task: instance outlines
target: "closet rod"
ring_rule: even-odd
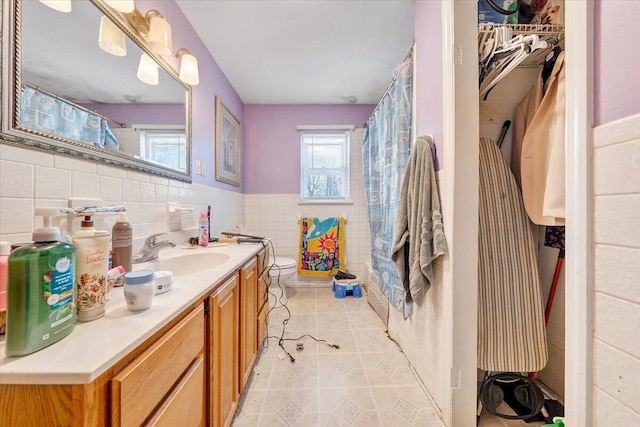
[[[395,76],[394,76],[391,81],[382,97],[371,114],[371,117],[378,110],[382,103],[389,93],[393,85],[396,81],[397,80]],[[415,47],[415,40],[414,40],[408,53],[402,62],[404,63],[407,59],[413,56],[413,52]]]
[[[118,124],[122,128],[126,128],[127,124],[113,119],[109,117],[81,106],[58,95],[57,95],[38,86],[26,83],[22,86],[28,87],[35,90],[43,93],[54,98],[62,101],[91,114],[93,114],[106,120]]]

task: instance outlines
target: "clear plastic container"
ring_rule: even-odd
[[[126,273],[124,277],[124,294],[127,307],[130,311],[138,311],[145,310],[151,307],[155,291],[154,280],[154,271],[150,270],[141,270],[132,272]]]

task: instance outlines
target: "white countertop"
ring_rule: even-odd
[[[56,343],[32,354],[20,357],[6,357],[4,337],[0,342],[0,384],[85,384],[90,383],[195,302],[210,292],[218,282],[240,267],[263,247],[259,244],[229,244],[231,245],[191,249],[176,248],[160,251],[160,260],[183,255],[213,253],[226,254],[229,258],[220,265],[213,267],[202,265],[200,269],[186,274],[174,275],[173,289],[166,293],[155,295],[151,309],[139,312],[129,311],[126,306],[122,287],[115,288],[107,295],[106,312],[105,317],[89,322],[77,322],[72,333]]]

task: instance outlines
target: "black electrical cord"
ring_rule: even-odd
[[[284,341],[296,341],[308,336],[317,342],[322,342],[335,349],[339,349],[340,346],[323,339],[319,339],[309,334],[305,334],[297,338],[284,338],[286,331],[286,327],[292,316],[291,312],[287,306],[282,300],[284,293],[284,289],[278,297],[270,290],[272,285],[272,279],[270,273],[272,269],[277,268],[278,274],[276,278],[278,287],[282,288],[280,281],[280,268],[275,261],[275,251],[271,239],[264,239],[262,242],[263,247],[267,248],[267,252],[263,262],[266,263],[269,253],[265,240],[267,241],[273,255],[273,263],[268,267],[266,277],[267,282],[266,291],[267,295],[270,295],[286,310],[287,314],[285,318],[282,322],[283,327],[280,336],[271,336],[267,335],[264,339],[262,345],[264,349],[268,347],[270,338],[278,340],[278,344],[287,355],[292,363],[296,360],[284,346]],[[268,331],[268,315],[279,306],[275,303],[267,312],[265,318],[265,325]],[[263,269],[266,268],[266,264],[263,264]]]

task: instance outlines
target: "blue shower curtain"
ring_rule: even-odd
[[[379,280],[381,290],[387,297],[393,307],[406,313],[403,296],[404,290],[395,266],[391,259],[394,224],[400,186],[410,153],[412,137],[411,133],[413,78],[413,67],[412,58],[408,58],[394,70],[395,81],[377,108],[368,120],[363,142],[363,159],[364,179],[370,223],[372,254],[372,267]]]

